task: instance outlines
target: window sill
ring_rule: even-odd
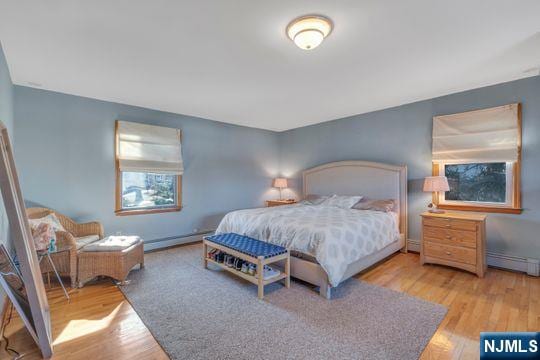
[[[523,209],[519,208],[499,207],[483,206],[461,205],[439,204],[438,203],[437,208],[442,209],[449,210],[470,211],[474,212],[495,213],[520,214],[522,213]]]
[[[168,208],[156,209],[147,209],[125,210],[127,209],[120,210],[116,210],[115,212],[116,216],[142,215],[147,214],[164,213],[181,211],[183,207],[179,206],[177,207]]]

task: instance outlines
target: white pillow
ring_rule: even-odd
[[[329,196],[325,196],[308,194],[304,198],[300,203],[300,204],[305,205],[318,205],[322,204],[325,200],[329,198]]]
[[[29,219],[29,223],[31,228],[36,230],[39,225],[39,224],[44,223],[50,225],[54,232],[61,231],[66,231],[55,214],[51,213],[42,218],[36,219]]]
[[[322,202],[321,206],[331,206],[340,208],[345,209],[349,209],[351,208],[362,199],[362,196],[344,196],[334,195]]]

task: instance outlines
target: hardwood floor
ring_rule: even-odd
[[[442,304],[448,308],[448,313],[422,355],[422,359],[474,359],[479,357],[479,331],[540,331],[540,279],[523,274],[489,268],[484,279],[462,271],[435,265],[419,266],[419,256],[413,253],[405,254],[400,253],[357,277],[367,282],[399,291],[433,302]],[[166,355],[118,289],[110,281],[103,281],[70,292],[72,299],[69,304],[57,287],[48,292],[52,318],[55,359],[167,359]],[[22,353],[28,353],[23,359],[40,359],[38,350],[15,315],[6,331],[11,347]],[[2,348],[0,358],[9,358]]]
[[[421,359],[475,359],[479,357],[479,336],[481,331],[540,331],[540,278],[529,276],[523,273],[512,272],[489,268],[484,279],[463,271],[435,265],[419,265],[418,254],[408,254],[399,254],[368,272],[358,277],[363,280],[373,284],[382,286],[433,302],[442,304],[448,308],[448,313],[423,353]]]
[[[90,359],[94,360],[109,359],[168,359],[168,357],[145,326],[124,296],[110,280],[102,280],[97,283],[88,285],[81,289],[75,289],[69,290],[71,300],[69,304],[57,284],[48,292],[49,303],[51,311],[54,354],[53,359]],[[14,311],[14,316],[6,330],[10,347],[22,354],[27,354],[22,359],[41,359],[41,354]],[[9,358],[5,351],[3,341],[0,353],[0,359]]]

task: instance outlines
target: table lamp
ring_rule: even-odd
[[[287,179],[285,178],[275,178],[273,183],[273,187],[278,188],[279,188],[280,195],[279,200],[282,200],[282,190],[283,188],[287,188]]]
[[[444,192],[449,191],[449,186],[447,178],[444,176],[430,176],[425,178],[423,186],[423,192],[431,192],[436,194],[437,196],[439,192]],[[436,204],[432,202],[427,206],[431,209],[427,210],[432,213],[444,213],[444,211],[437,208]]]

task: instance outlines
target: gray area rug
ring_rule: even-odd
[[[257,300],[257,287],[222,270],[205,270],[202,266],[202,246],[198,244],[145,254],[145,269],[132,271],[129,277],[130,283],[121,289],[145,324],[172,359],[417,359],[433,335],[446,313],[445,307],[354,279],[348,280],[334,291],[332,301],[325,300],[306,285],[293,281],[290,290],[278,283],[267,286],[264,300]]]

